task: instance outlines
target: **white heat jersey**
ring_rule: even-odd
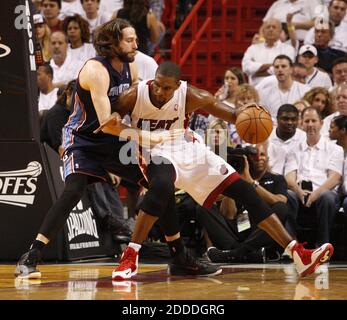
[[[175,92],[173,98],[168,101],[164,106],[159,109],[151,103],[149,95],[149,85],[150,81],[142,81],[138,83],[137,96],[137,100],[131,115],[132,126],[148,131],[179,129],[184,128],[184,122],[186,118],[185,113],[186,94],[187,90],[187,84],[185,81],[181,81],[179,88]]]
[[[212,205],[218,195],[229,185],[235,180],[240,177],[229,164],[210,150],[205,144],[200,136],[187,128],[186,133],[174,140],[165,142],[157,145],[150,149],[141,148],[141,168],[146,177],[146,167],[154,156],[161,157],[170,161],[174,166],[176,173],[175,187],[184,190],[192,196],[196,202],[203,206],[208,207]],[[182,80],[180,86],[175,92],[174,96],[160,109],[154,106],[151,102],[149,96],[149,82],[141,81],[138,86],[137,93],[137,101],[131,115],[131,120],[132,126],[148,131],[181,129],[185,127],[186,114],[185,110],[187,87],[187,83]]]

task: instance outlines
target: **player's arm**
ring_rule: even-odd
[[[138,84],[139,80],[138,76],[138,72],[135,62],[129,64],[130,70],[132,81],[132,85]]]
[[[197,109],[202,109],[216,117],[232,123],[235,123],[238,112],[234,109],[216,99],[213,95],[206,91],[189,85],[187,90],[186,107],[186,113],[188,114],[192,112]]]
[[[90,60],[86,64],[81,71],[79,77],[79,81],[82,88],[90,91],[93,103],[99,122],[99,123],[103,123],[110,117],[111,113],[111,107],[110,102],[108,96],[108,91],[110,80],[109,75],[105,67],[98,61]]]
[[[105,133],[119,136],[127,140],[134,140],[138,143],[146,147],[152,146],[156,144],[161,143],[165,141],[175,139],[183,134],[183,130],[156,132],[144,131],[137,128],[127,126],[121,122],[121,117],[120,115],[124,116],[126,114],[131,113],[136,103],[137,97],[137,85],[130,88],[122,93],[119,97],[117,101],[117,109],[119,112],[112,113],[100,126],[94,133],[98,133],[99,131],[103,131]]]

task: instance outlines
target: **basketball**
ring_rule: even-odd
[[[273,125],[270,113],[263,107],[254,103],[252,103],[245,107],[245,109],[241,111],[237,117],[235,125],[238,134],[241,139],[248,143],[255,144],[263,142],[268,138],[272,131]]]

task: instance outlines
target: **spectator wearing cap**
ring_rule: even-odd
[[[33,19],[35,30],[36,41],[38,41],[41,47],[43,58],[44,61],[47,62],[51,59],[51,55],[49,43],[51,32],[45,21],[44,17],[40,14],[33,14]]]
[[[328,89],[332,86],[332,82],[330,76],[326,72],[322,71],[314,66],[318,63],[317,50],[314,46],[310,45],[304,45],[299,49],[298,61],[304,65],[307,71],[306,84],[312,88],[320,86]]]
[[[345,56],[346,53],[340,50],[334,49],[328,46],[334,35],[334,31],[335,29],[334,24],[332,21],[324,19],[323,17],[317,17],[315,20],[315,36],[314,45],[317,50],[318,62],[316,66],[323,69],[331,75],[332,69],[332,62],[337,58]]]
[[[347,52],[347,19],[345,22],[343,17],[346,17],[347,0],[333,0],[329,2],[327,13],[329,13],[325,16],[325,19],[330,19],[334,23],[335,31],[333,36],[329,43],[329,47],[346,52]],[[307,32],[306,38],[305,36],[304,44],[314,44],[314,26]]]
[[[281,42],[280,37],[282,31],[282,27],[280,21],[276,19],[270,19],[263,23],[262,31],[265,41],[264,43],[255,43],[248,47],[242,60],[242,71],[248,75],[250,84],[254,86],[261,82],[265,78],[273,74],[272,64],[275,57],[281,54],[286,54],[293,62],[296,55],[294,47],[292,46]]]
[[[61,7],[61,0],[43,0],[42,3],[42,9],[46,22],[52,33],[56,31],[58,31],[62,30],[62,22],[59,18],[60,11]]]

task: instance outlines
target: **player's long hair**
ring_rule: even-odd
[[[132,27],[132,25],[126,20],[118,18],[115,18],[103,24],[96,29],[93,42],[97,54],[103,56],[107,58],[112,58],[116,56],[115,47],[118,47],[123,35],[122,34],[122,30],[128,27]]]

